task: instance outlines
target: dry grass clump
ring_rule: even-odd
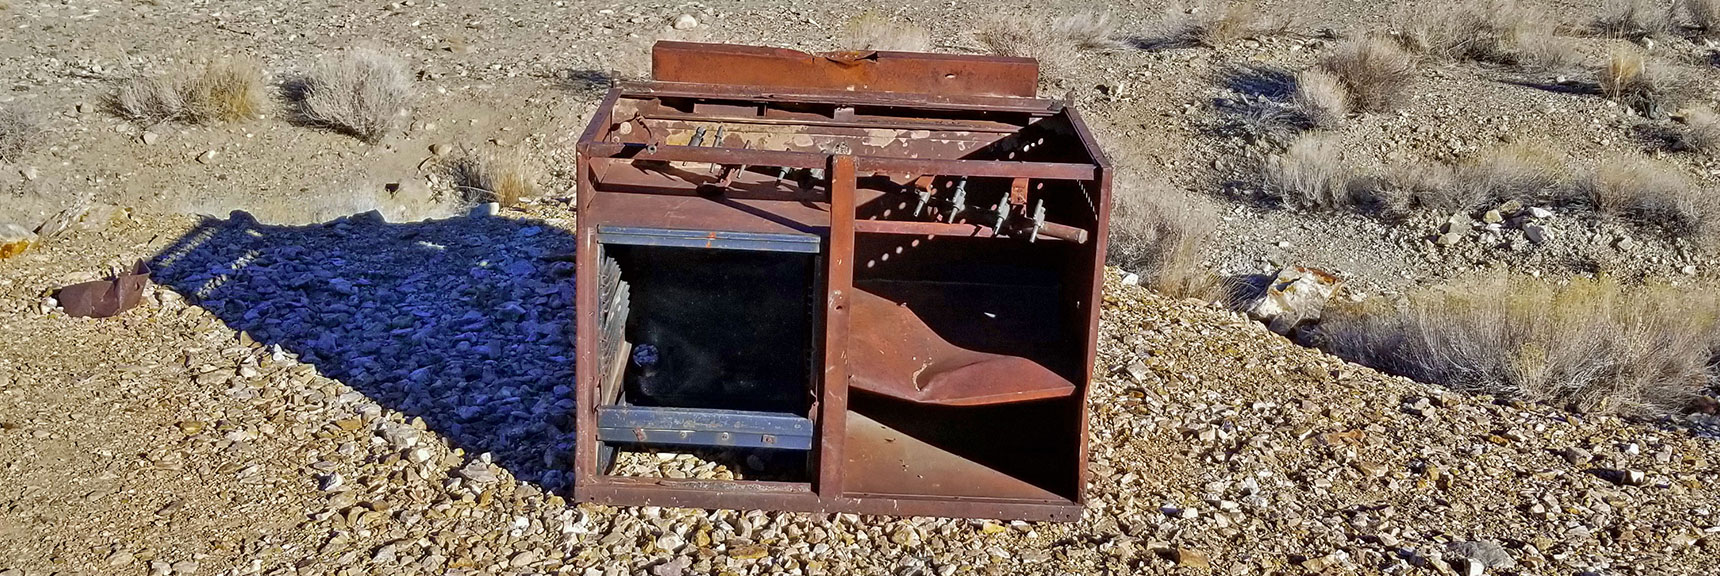
[[[1624,287],[1610,280],[1576,279],[1562,286],[1523,277],[1495,277],[1418,291],[1397,306],[1330,307],[1321,326],[1327,350],[1335,355],[1388,372],[1465,391],[1503,395],[1570,406],[1583,411],[1610,411],[1646,415],[1682,407],[1709,382],[1720,306],[1709,293],[1671,287]]]
[[[1608,158],[1590,175],[1582,187],[1583,201],[1600,213],[1625,219],[1642,226],[1661,229],[1670,237],[1700,240],[1716,236],[1720,205],[1712,193],[1693,186],[1674,166],[1638,157]]]
[[[1353,39],[1341,43],[1321,63],[1321,67],[1336,78],[1343,86],[1357,109],[1365,111],[1382,111],[1391,109],[1400,104],[1416,68],[1414,57],[1387,40],[1371,37]]]
[[[0,162],[14,162],[20,160],[24,152],[35,146],[37,137],[41,134],[41,124],[34,114],[20,106],[14,105],[0,105]]]
[[[1441,58],[1490,62],[1532,70],[1558,70],[1574,66],[1581,57],[1572,42],[1556,36],[1558,21],[1545,12],[1519,4],[1516,0],[1461,0],[1461,4],[1428,9],[1404,15],[1400,40],[1407,48]]]
[[[307,121],[351,134],[367,142],[375,143],[394,130],[412,99],[412,84],[404,63],[399,58],[371,48],[354,48],[320,62],[291,91],[301,116]]]
[[[1350,189],[1356,176],[1344,157],[1341,145],[1334,135],[1311,133],[1298,138],[1281,154],[1267,160],[1262,176],[1265,193],[1287,205],[1303,208],[1331,209],[1347,207],[1354,204]]]
[[[1160,180],[1144,186],[1119,186],[1113,202],[1107,258],[1110,264],[1139,274],[1147,287],[1170,297],[1190,297],[1211,301],[1226,297],[1222,279],[1201,266],[1201,256],[1212,233],[1218,226],[1217,214],[1208,205],[1177,191]]]
[[[1564,177],[1566,166],[1558,155],[1539,148],[1524,146],[1511,146],[1492,150],[1466,160],[1455,168],[1452,188],[1445,197],[1435,201],[1439,205],[1451,207],[1460,206],[1472,209],[1496,205],[1512,200],[1530,204],[1561,201],[1569,187]]]
[[[1449,164],[1405,162],[1391,165],[1381,174],[1361,181],[1350,190],[1357,206],[1373,211],[1390,219],[1404,218],[1415,209],[1427,209],[1449,212],[1469,209],[1471,200],[1459,198],[1455,172]]]
[[[1606,66],[1598,72],[1598,84],[1606,97],[1629,107],[1648,117],[1662,118],[1675,111],[1689,98],[1693,83],[1677,69],[1651,61],[1640,51],[1631,49],[1613,51]]]
[[[1079,46],[1069,38],[1050,34],[1044,25],[1036,21],[1021,17],[993,17],[982,21],[976,33],[978,41],[991,53],[1002,56],[1034,58],[1039,63],[1042,78],[1050,80],[1060,79],[1070,72],[1080,51]]]
[[[108,107],[121,117],[146,125],[170,121],[182,121],[198,124],[237,121],[256,116],[265,106],[264,90],[261,67],[253,60],[245,58],[231,58],[211,62],[200,70],[178,72],[155,76],[129,79],[109,96]]]
[[[152,77],[134,78],[123,83],[109,98],[109,107],[115,114],[137,123],[149,125],[184,118],[186,114],[186,80],[176,75],[165,75]]]
[[[850,20],[844,28],[841,41],[843,48],[854,50],[870,50],[924,52],[931,51],[932,43],[930,32],[923,27],[912,23],[894,20],[877,12],[867,11]]]
[[[265,92],[260,65],[254,60],[243,58],[233,58],[212,62],[195,78],[185,86],[185,111],[191,121],[200,123],[237,121],[257,116],[265,106]]]
[[[1641,38],[1651,36],[1663,35],[1671,30],[1671,6],[1650,0],[1610,0],[1603,8],[1602,14],[1593,21],[1592,27],[1596,33],[1612,38]]]
[[[1326,70],[1312,69],[1297,73],[1295,80],[1295,91],[1292,97],[1293,104],[1302,112],[1308,123],[1317,128],[1330,129],[1338,127],[1349,113],[1350,107],[1350,98],[1345,86],[1339,78]]]
[[[1720,31],[1720,0],[1680,0],[1678,6],[1693,26],[1705,34],[1713,34]]]
[[[536,171],[523,154],[484,153],[460,152],[445,162],[444,168],[460,198],[468,204],[495,202],[505,206],[515,205],[522,199],[536,196]]]
[[[1059,17],[1052,21],[1050,31],[1053,36],[1064,38],[1073,43],[1081,50],[1112,51],[1120,48],[1124,45],[1115,38],[1116,25],[1108,12],[1079,12]]]
[[[1283,34],[1292,26],[1292,19],[1264,11],[1254,2],[1239,1],[1230,3],[1221,8],[1205,7],[1196,11],[1188,33],[1190,38],[1201,45],[1209,47],[1219,47],[1243,40]]]

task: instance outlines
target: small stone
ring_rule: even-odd
[[[154,145],[159,141],[160,135],[152,131],[146,131],[142,133],[141,138],[142,142],[147,145]]]
[[[1132,273],[1126,273],[1121,282],[1122,284],[1131,286],[1135,285],[1139,285],[1140,281],[1139,275]]]
[[[1526,238],[1531,242],[1538,245],[1546,243],[1546,234],[1544,228],[1538,225],[1532,224],[1528,224],[1523,227],[1523,231]]]
[[[177,426],[185,435],[194,435],[203,431],[205,427],[205,423],[197,421],[182,421],[177,424]]]
[[[1558,455],[1574,466],[1582,466],[1588,464],[1593,458],[1593,454],[1585,449],[1573,446],[1560,451]]]
[[[468,215],[474,218],[483,218],[496,216],[500,210],[500,203],[492,202],[475,205]]]
[[[19,225],[10,223],[0,223],[0,259],[10,258],[26,251],[37,243],[38,237],[34,232]]]
[[[1199,570],[1210,570],[1211,566],[1208,556],[1197,550],[1179,546],[1174,549],[1174,560],[1178,566],[1191,568]]]
[[[1529,215],[1536,219],[1544,219],[1552,217],[1553,213],[1549,210],[1539,207],[1531,207],[1529,210]]]
[[[324,477],[320,484],[320,489],[326,492],[338,490],[344,486],[344,479],[340,473],[336,472]]]
[[[538,560],[538,553],[534,551],[529,550],[516,553],[509,561],[509,565],[514,568],[520,568],[528,566],[534,563]]]
[[[209,164],[213,162],[217,154],[215,150],[207,150],[197,156],[196,159],[199,163],[205,164]]]
[[[1632,250],[1638,245],[1635,241],[1628,237],[1622,237],[1615,242],[1615,247],[1621,251],[1625,251],[1627,252]]]
[[[1462,240],[1462,234],[1455,232],[1446,232],[1437,237],[1435,243],[1441,246],[1451,246],[1456,244]]]
[[[189,575],[194,574],[199,570],[200,566],[198,562],[190,560],[176,562],[172,564],[172,570],[174,574],[182,574]]]
[[[654,542],[658,549],[672,554],[680,550],[685,544],[684,540],[673,533],[665,533]]]
[[[1621,484],[1632,486],[1640,486],[1644,484],[1646,480],[1646,473],[1640,470],[1623,470],[1620,475]]]
[[[1487,540],[1456,541],[1445,544],[1445,556],[1468,560],[1467,565],[1478,565],[1482,568],[1488,568],[1501,569],[1514,567],[1516,562],[1498,542]]]
[[[746,545],[728,549],[730,558],[743,560],[758,559],[765,557],[768,552],[764,546],[758,545]]]
[[[1483,216],[1483,221],[1490,224],[1495,224],[1503,222],[1504,218],[1499,210],[1488,210]]]
[[[108,566],[117,567],[129,565],[135,561],[135,556],[129,551],[120,550],[113,552],[107,559]]]
[[[1523,207],[1520,201],[1513,199],[1514,200],[1509,200],[1501,204],[1496,211],[1502,214],[1514,214],[1521,211]]]
[[[1698,270],[1697,266],[1693,265],[1686,265],[1681,268],[1681,273],[1688,275],[1695,275]]]
[[[1136,361],[1127,366],[1126,371],[1132,380],[1137,383],[1141,383],[1147,380],[1151,375],[1150,369],[1142,361]]]
[[[449,152],[449,146],[443,143],[434,143],[429,146],[429,150],[435,157],[445,157]]]
[[[34,181],[39,177],[39,172],[37,168],[33,166],[28,166],[21,169],[19,174],[27,180]]]
[[[674,19],[673,28],[679,30],[688,30],[697,27],[699,24],[698,20],[690,14],[681,14]]]

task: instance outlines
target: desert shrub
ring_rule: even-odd
[[[1596,33],[1613,38],[1639,38],[1666,34],[1671,28],[1671,11],[1667,5],[1649,0],[1610,0],[1603,8],[1602,12],[1594,21],[1591,26]]]
[[[1209,301],[1224,298],[1223,280],[1200,265],[1203,252],[1219,222],[1216,213],[1208,206],[1162,182],[1144,185],[1119,186],[1113,200],[1107,255],[1109,264],[1140,274],[1146,286],[1168,296],[1198,298]]]
[[[1334,209],[1352,206],[1350,187],[1355,178],[1352,168],[1347,165],[1339,141],[1332,135],[1313,133],[1300,136],[1282,153],[1268,159],[1262,173],[1263,189],[1267,195],[1287,205],[1304,208]]]
[[[1607,65],[1598,72],[1598,83],[1602,92],[1606,97],[1649,117],[1662,118],[1674,111],[1688,99],[1693,85],[1692,81],[1675,68],[1651,61],[1640,51],[1632,49],[1615,50],[1609,58]]]
[[[1604,160],[1582,184],[1583,201],[1600,213],[1625,219],[1642,226],[1661,230],[1671,237],[1693,239],[1705,239],[1715,234],[1720,210],[1713,194],[1692,185],[1674,166],[1638,157],[1623,157]]]
[[[1108,12],[1077,12],[1053,19],[1050,29],[1052,36],[1066,38],[1081,50],[1110,51],[1122,47],[1122,43],[1115,38],[1116,25]]]
[[[1625,287],[1609,280],[1575,279],[1562,286],[1523,277],[1491,277],[1415,291],[1398,305],[1330,306],[1320,327],[1325,348],[1335,355],[1391,373],[1470,392],[1497,394],[1570,406],[1585,411],[1607,410],[1646,415],[1683,406],[1707,383],[1719,308],[1713,297],[1674,287]]]
[[[1512,200],[1527,204],[1564,202],[1570,186],[1564,177],[1565,165],[1559,156],[1541,149],[1524,146],[1509,146],[1479,154],[1466,160],[1455,167],[1452,188],[1437,204],[1449,207],[1462,206],[1472,210],[1496,205]]]
[[[184,118],[187,112],[186,95],[188,82],[180,75],[170,74],[158,76],[134,78],[124,82],[109,96],[108,106],[116,115],[140,124],[150,125]]]
[[[212,62],[195,78],[185,85],[185,110],[188,118],[195,122],[229,122],[252,118],[261,112],[265,104],[264,90],[261,68],[256,61],[243,58],[231,58]]]
[[[34,147],[41,132],[41,123],[34,114],[18,105],[0,105],[0,162],[15,162],[21,159],[24,152]]]
[[[1170,12],[1150,24],[1146,33],[1134,42],[1139,46],[1149,49],[1197,46],[1217,48],[1243,40],[1285,34],[1293,25],[1293,19],[1283,14],[1263,10],[1257,3],[1245,1],[1228,2],[1206,1],[1198,4],[1189,9]]]
[[[841,42],[843,48],[855,50],[871,50],[925,52],[933,48],[930,32],[922,26],[892,19],[877,12],[868,11],[857,16],[848,22],[844,28]]]
[[[108,98],[108,106],[115,114],[138,123],[147,125],[170,121],[181,121],[201,124],[206,123],[238,121],[256,116],[265,106],[263,81],[260,66],[253,60],[245,58],[229,58],[211,62],[201,69],[188,69],[155,76],[132,78],[121,84]]]
[[[1444,6],[1402,15],[1400,42],[1413,50],[1444,59],[1471,60],[1509,65],[1529,70],[1558,70],[1574,66],[1581,56],[1572,43],[1556,36],[1558,22],[1545,12],[1519,4],[1516,0],[1463,0],[1455,6]]]
[[[445,170],[462,201],[469,204],[495,202],[505,206],[515,205],[522,199],[534,196],[536,192],[536,172],[523,154],[481,153],[462,151],[445,162]]]
[[[1710,155],[1720,152],[1720,117],[1707,108],[1686,109],[1676,119],[1681,123],[1666,135],[1674,149],[1705,153]]]
[[[1474,200],[1461,198],[1455,183],[1455,172],[1450,165],[1439,163],[1402,162],[1390,165],[1382,173],[1359,181],[1350,191],[1357,206],[1377,213],[1389,219],[1398,219],[1406,216],[1416,209],[1426,209],[1450,212],[1469,209]]]
[[[1343,42],[1336,47],[1333,52],[1321,61],[1321,67],[1342,84],[1357,109],[1368,111],[1380,111],[1392,109],[1400,103],[1415,71],[1415,58],[1387,40],[1376,38],[1359,38]]]
[[[1080,50],[1078,45],[1068,38],[1050,34],[1044,25],[1036,21],[1022,17],[992,17],[982,21],[977,32],[978,41],[991,53],[1002,56],[1034,58],[1039,63],[1043,80],[1060,80],[1071,71]]]
[[[1712,34],[1720,30],[1720,0],[1681,0],[1677,5],[1685,15],[1691,25],[1706,34]]]
[[[1292,101],[1311,125],[1315,127],[1329,129],[1338,127],[1349,113],[1349,96],[1343,83],[1331,73],[1321,69],[1311,69],[1297,73],[1295,82],[1296,86]]]
[[[367,142],[376,143],[397,127],[403,112],[412,101],[412,84],[405,65],[399,58],[371,48],[354,48],[320,62],[305,76],[294,83],[288,93],[296,102],[299,114],[306,121],[351,134]]]

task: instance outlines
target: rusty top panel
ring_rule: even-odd
[[[652,78],[656,81],[768,87],[976,96],[1035,97],[1037,88],[1038,63],[1030,58],[875,51],[856,51],[815,54],[780,48],[664,41],[653,46]]]

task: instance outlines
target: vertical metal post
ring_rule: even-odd
[[[853,156],[845,155],[832,156],[827,172],[830,201],[826,286],[825,354],[819,425],[819,481],[816,490],[824,499],[840,497],[842,493],[843,446],[846,435],[846,421],[849,373],[847,363],[849,302],[853,288],[855,225],[855,188],[857,183]]]

